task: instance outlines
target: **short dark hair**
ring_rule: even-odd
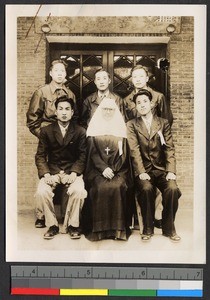
[[[71,98],[69,98],[65,95],[62,96],[56,99],[55,104],[56,110],[57,108],[59,103],[64,102],[68,102],[70,105],[72,110],[74,110],[75,104],[73,99]]]
[[[133,96],[133,102],[137,103],[136,102],[136,100],[138,96],[145,95],[149,98],[150,102],[152,100],[152,96],[151,92],[145,89],[142,89],[138,91],[138,93]]]
[[[131,70],[130,72],[131,76],[132,74],[135,70],[143,69],[148,77],[149,75],[149,73],[148,68],[142,65],[138,65],[134,66]]]
[[[60,59],[52,61],[49,69],[51,71],[54,65],[59,63],[64,65],[65,69],[67,69],[68,65],[67,64],[64,60]]]
[[[94,76],[95,78],[96,76],[96,74],[100,72],[106,72],[109,78],[111,79],[111,77],[108,71],[105,69],[101,67],[101,68],[95,71]]]

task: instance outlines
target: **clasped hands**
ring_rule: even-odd
[[[114,177],[114,173],[112,169],[108,167],[103,171],[102,175],[106,178],[108,179],[112,179]]]
[[[69,174],[67,174],[63,172],[55,175],[49,175],[51,174],[47,173],[44,175],[45,183],[52,186],[56,186],[59,183],[61,183],[65,185],[71,184],[76,180],[77,174],[78,173],[72,172]]]
[[[72,172],[70,174],[66,174],[64,173],[61,178],[61,183],[65,184],[63,185],[70,184],[71,184],[76,180],[77,174],[78,173]]]
[[[168,181],[169,180],[176,180],[176,175],[174,173],[170,172],[168,172],[166,176],[166,180]],[[150,174],[145,173],[141,173],[139,176],[140,180],[149,180],[152,178],[148,175]]]

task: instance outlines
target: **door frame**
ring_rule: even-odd
[[[107,61],[103,61],[103,65],[109,65],[109,70],[112,77],[114,73],[113,68],[113,57],[115,51],[118,54],[123,54],[126,50],[126,55],[133,54],[139,54],[139,49],[144,51],[144,55],[150,55],[154,54],[154,51],[158,51],[160,57],[157,58],[166,57],[167,53],[167,46],[170,40],[170,37],[161,36],[159,37],[147,37],[137,36],[133,37],[129,36],[111,36],[107,37],[91,36],[50,36],[50,35],[46,37],[48,42],[48,49],[47,66],[53,59],[57,59],[62,53],[64,55],[73,51],[75,55],[76,53],[80,54],[81,52],[89,54],[93,52],[95,49],[99,49],[96,53],[102,53],[108,51],[112,51],[107,58]],[[164,82],[164,91],[167,93],[168,87],[165,83],[166,82],[162,77],[161,81]],[[50,73],[46,72],[46,78],[49,82],[49,74]],[[109,88],[113,90],[113,79]]]

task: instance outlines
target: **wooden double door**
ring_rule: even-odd
[[[110,74],[111,80],[110,89],[124,98],[126,96],[133,90],[130,71],[134,65],[143,65],[149,68],[149,85],[166,94],[167,85],[166,83],[165,72],[157,67],[157,60],[166,55],[166,47],[162,45],[122,44],[123,45],[109,44],[56,44],[50,44],[50,61],[61,58],[68,64],[67,73],[67,80],[66,84],[75,94],[78,101],[82,103],[84,99],[96,90],[94,82],[94,73],[103,66]]]

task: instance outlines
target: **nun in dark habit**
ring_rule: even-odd
[[[94,114],[87,129],[88,150],[87,165],[85,176],[85,180],[88,191],[88,197],[87,199],[90,213],[89,218],[89,229],[86,233],[86,238],[92,241],[96,241],[104,239],[127,240],[131,234],[129,226],[131,222],[130,215],[132,197],[130,197],[129,192],[132,188],[133,179],[128,145],[127,140],[126,126],[122,115],[114,100],[109,98],[104,98]]]

